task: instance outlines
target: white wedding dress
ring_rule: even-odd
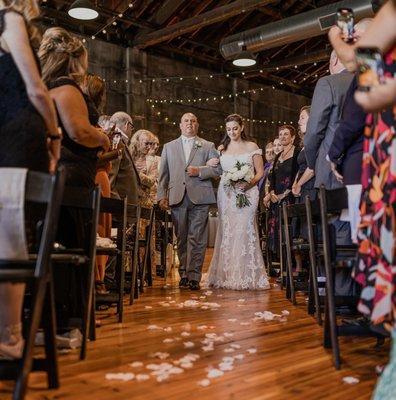
[[[241,208],[236,207],[236,194],[224,186],[223,175],[220,182],[218,192],[218,201],[219,221],[214,251],[207,279],[207,284],[212,287],[239,290],[267,289],[270,287],[259,242],[256,214],[259,200],[259,192],[256,185],[246,192],[252,205]],[[220,161],[223,171],[227,171],[234,167],[237,161],[250,164],[253,169],[253,156],[257,154],[262,155],[262,150],[258,149],[253,152],[237,155],[229,155],[225,154],[220,157]]]

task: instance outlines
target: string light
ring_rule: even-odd
[[[245,118],[245,121],[254,125],[264,125],[269,126],[273,125],[277,122],[273,120],[270,121],[265,119],[248,118]],[[164,113],[160,111],[158,111],[154,112],[154,114],[157,118],[160,117],[163,119],[163,123],[173,125],[177,125],[178,122],[174,121],[173,121],[167,116],[163,116]],[[221,131],[225,128],[224,127],[223,125],[219,125],[219,126],[211,130],[217,131]],[[278,125],[282,124],[283,123],[279,120]],[[156,105],[152,104],[152,108],[156,107],[154,106]],[[283,124],[287,124],[284,120]],[[293,123],[291,120],[290,124],[292,125]],[[225,113],[224,116],[226,115]]]
[[[224,98],[229,97],[227,98],[237,97],[241,95],[252,93],[254,94],[258,91],[264,91],[264,88],[260,87],[262,88],[256,88],[242,91],[234,93],[226,93],[224,94],[211,97],[207,97],[203,98],[202,97],[196,98],[179,99],[175,100],[171,99],[159,99],[147,98],[146,101],[152,103],[152,102],[159,103],[157,102],[163,103],[175,101],[179,103],[203,102],[216,101],[224,100]],[[275,86],[273,86],[273,89],[275,89]]]

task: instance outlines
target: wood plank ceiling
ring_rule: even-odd
[[[99,0],[95,2],[101,16],[95,20],[82,22],[69,17],[66,13],[73,0],[46,0],[41,3],[43,14],[43,20],[46,25],[59,25],[75,32],[89,36],[95,35],[99,40],[104,40],[123,46],[137,46],[148,52],[181,60],[188,63],[208,68],[216,72],[230,72],[236,69],[229,61],[225,61],[219,52],[219,43],[224,37],[325,5],[337,0],[277,0],[256,2],[263,5],[249,8],[245,12],[216,13],[216,9],[239,1],[237,0]],[[251,72],[246,72],[245,78],[268,85],[279,84],[286,90],[303,94],[310,94],[318,78],[328,73],[328,64],[329,44],[326,36],[312,38],[258,53],[258,63]],[[210,23],[194,23],[201,14],[213,11],[215,17]],[[157,38],[154,32],[166,28],[163,37]],[[174,24],[178,29],[168,34]]]

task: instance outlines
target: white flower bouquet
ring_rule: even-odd
[[[253,168],[250,164],[237,161],[234,167],[229,170],[224,172],[223,181],[224,187],[232,191],[236,194],[236,207],[241,208],[246,207],[251,205],[248,195],[240,190],[237,186],[243,183],[250,183],[254,176]]]

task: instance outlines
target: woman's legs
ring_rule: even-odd
[[[2,283],[0,286],[0,357],[13,358],[19,358],[22,356],[23,346],[23,339],[21,326],[22,310],[24,295],[25,285],[23,284]]]

